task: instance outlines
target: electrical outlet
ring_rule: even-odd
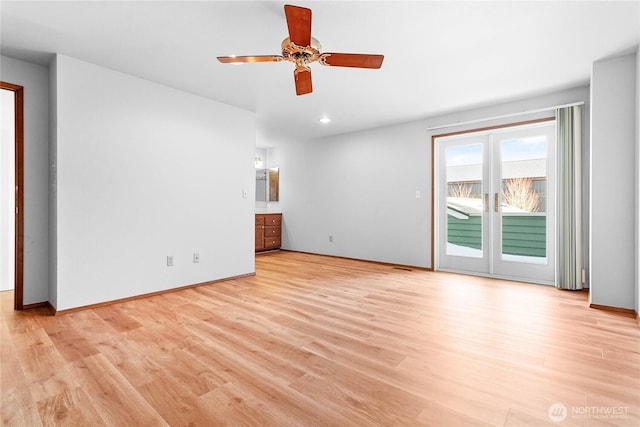
[[[199,258],[200,260],[199,253],[194,253],[193,256],[193,263],[199,263]]]
[[[333,242],[333,236],[331,235],[329,235],[329,242]]]
[[[167,256],[167,266],[173,266],[174,264],[173,256]]]

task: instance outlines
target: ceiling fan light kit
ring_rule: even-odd
[[[284,6],[289,36],[282,41],[281,45],[282,55],[232,56],[221,56],[216,58],[222,63],[236,64],[240,63],[289,61],[295,64],[294,79],[297,95],[304,95],[312,92],[311,70],[309,64],[316,62],[324,66],[330,66],[377,69],[381,68],[384,56],[376,54],[328,53],[321,53],[321,45],[315,38],[311,37],[311,9],[289,5]]]

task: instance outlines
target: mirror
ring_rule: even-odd
[[[279,201],[279,168],[271,168],[269,169],[256,169],[256,201],[267,202]]]

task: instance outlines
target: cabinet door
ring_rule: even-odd
[[[264,227],[265,219],[264,215],[255,215],[255,249],[256,251],[264,249]]]
[[[263,226],[256,226],[255,229],[255,251],[264,249],[264,241],[265,243],[264,234],[264,230]]]

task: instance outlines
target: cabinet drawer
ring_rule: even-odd
[[[264,248],[279,248],[281,245],[281,241],[280,236],[275,236],[277,237],[265,237],[264,242]]]
[[[269,226],[277,226],[281,225],[281,215],[279,214],[274,214],[272,215],[265,215],[264,218],[264,225]]]
[[[255,219],[255,225],[257,226],[261,226],[265,224],[265,220],[264,216],[257,216],[256,214]]]
[[[281,227],[279,226],[265,226],[264,229],[264,238],[275,237],[275,236],[280,237],[281,235]]]

